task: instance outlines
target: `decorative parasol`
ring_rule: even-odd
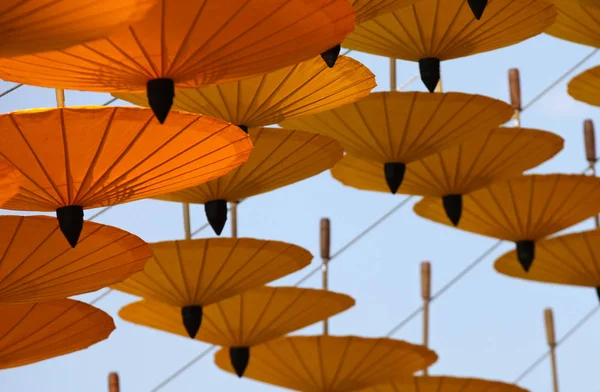
[[[390,383],[367,388],[357,392],[529,392],[528,390],[521,388],[516,385],[495,381],[471,378],[462,378],[447,376],[425,376],[421,377],[412,377]]]
[[[17,169],[4,159],[0,158],[0,206],[1,206],[16,195],[19,192],[22,179]]]
[[[597,0],[589,0],[585,1],[577,0],[549,0],[554,4],[558,14],[555,23],[548,27],[544,32],[557,38],[576,43],[590,46],[600,48],[600,9]],[[597,3],[594,7],[592,3]]]
[[[572,79],[568,84],[568,92],[570,96],[579,101],[595,106],[600,106],[600,66],[596,66],[583,72]],[[599,38],[599,45],[600,43],[600,36]],[[598,15],[600,15],[599,11]]]

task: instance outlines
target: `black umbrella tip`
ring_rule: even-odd
[[[600,300],[600,287],[597,287],[595,288],[598,299]]]
[[[204,206],[207,219],[210,225],[216,234],[220,236],[227,220],[227,200],[218,199],[207,202]]]
[[[516,247],[517,257],[519,262],[523,268],[525,272],[529,272],[535,257],[535,242],[530,240],[524,240],[522,241],[516,241]]]
[[[458,194],[454,194],[452,195],[447,195],[442,197],[443,205],[445,211],[447,216],[455,227],[458,226],[462,213],[462,195]]]
[[[440,59],[436,58],[424,58],[419,61],[419,68],[421,79],[429,92],[434,92],[440,80]]]
[[[341,49],[341,45],[337,45],[320,54],[323,60],[324,60],[326,64],[329,68],[333,68],[339,56]]]
[[[488,2],[488,0],[468,0],[469,7],[470,7],[476,19],[479,20],[482,18],[484,12]]]
[[[250,356],[250,351],[249,347],[230,347],[229,350],[231,364],[235,372],[239,378],[243,377],[245,371],[248,365]]]
[[[394,162],[384,163],[384,173],[387,184],[392,194],[396,194],[404,178],[405,173],[406,169],[406,165],[403,163]]]
[[[60,229],[72,248],[75,248],[77,244],[83,228],[84,216],[83,207],[79,206],[65,206],[57,209],[56,214]]]
[[[160,78],[158,79],[154,79],[147,82],[147,97],[149,105],[160,124],[164,123],[172,107],[175,94],[175,87],[173,79]]]
[[[244,125],[237,125],[239,128],[247,134],[248,132],[248,126]]]
[[[196,336],[202,324],[203,310],[202,306],[194,305],[186,306],[181,309],[182,320],[185,328],[190,338],[194,339]]]

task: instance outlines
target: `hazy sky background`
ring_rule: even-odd
[[[506,242],[459,283],[434,302],[431,307],[430,345],[441,357],[430,370],[430,374],[480,377],[511,382],[547,349],[543,320],[543,308],[550,306],[554,309],[557,334],[559,338],[598,303],[594,290],[524,282],[499,275],[492,268],[494,260],[515,245]],[[436,292],[460,271],[498,241],[467,233],[421,219],[411,211],[417,197],[332,262],[330,269],[330,290],[352,295],[358,301],[355,307],[330,320],[330,333],[336,335],[383,336],[421,304],[419,282],[419,263],[424,260],[432,261],[432,291]],[[0,390],[14,392],[106,392],[108,372],[119,371],[122,392],[148,392],[209,345],[127,323],[117,317],[118,310],[136,298],[114,291],[96,305],[113,316],[117,327],[109,339],[84,351],[15,369],[0,371]],[[274,283],[291,286],[319,264],[319,219],[328,216],[332,223],[332,254],[407,196],[358,191],[341,185],[327,172],[303,182],[247,200],[239,206],[239,236],[286,241],[306,248],[315,255],[312,266]],[[521,72],[524,105],[593,49],[542,35],[513,47],[442,63],[443,90],[481,94],[508,101],[507,69],[517,67]],[[538,173],[580,173],[587,165],[583,152],[582,123],[585,118],[597,119],[598,109],[575,101],[565,92],[568,79],[523,113],[522,126],[555,132],[566,140],[565,148],[557,157],[532,171]],[[181,204],[149,200],[114,207],[96,220],[127,230],[150,242],[183,239],[182,209]],[[600,383],[597,361],[600,344],[596,331],[600,328],[600,317],[594,317],[558,351],[559,383],[563,391],[600,392]],[[210,354],[164,388],[163,392],[220,391],[269,392],[281,389],[249,380],[241,380],[217,368]],[[55,106],[54,90],[24,87],[0,99],[0,112],[36,107]],[[550,364],[547,359],[519,385],[535,392],[552,391]],[[377,75],[378,91],[389,90],[388,58],[351,53]],[[66,92],[66,105],[102,104],[112,97],[107,94]],[[418,343],[422,341],[421,318],[417,317],[392,337]],[[399,61],[398,66],[398,84],[404,83],[418,71],[417,63]],[[203,206],[192,206],[192,230],[206,224]],[[592,219],[567,230],[571,232],[593,229]],[[321,277],[316,274],[301,286],[319,288]],[[321,334],[321,323],[298,332],[304,334]],[[576,74],[597,64],[600,57],[595,55]],[[407,89],[425,91],[418,79]],[[101,292],[80,296],[85,301],[94,300]],[[212,230],[206,229],[196,237],[213,236]],[[10,87],[11,83],[0,83],[0,92]],[[86,211],[86,218],[92,216],[95,211]],[[223,233],[229,235],[228,225]]]

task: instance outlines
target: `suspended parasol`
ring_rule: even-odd
[[[333,316],[354,306],[355,301],[349,296],[324,290],[306,289],[290,287],[261,287],[224,300],[203,308],[203,327],[194,339],[228,348],[231,364],[238,376],[242,377],[251,357],[251,347],[266,342]],[[124,320],[149,327],[184,336],[189,336],[181,323],[180,308],[149,301],[141,301],[125,306],[120,310],[119,315]]]
[[[147,263],[143,272],[135,274],[123,282],[112,287],[117,290],[179,308],[183,324],[190,337],[194,338],[200,328],[203,316],[203,307],[239,294],[247,290],[253,289],[297,271],[310,264],[312,256],[307,250],[287,243],[246,238],[215,238],[209,239],[159,242],[150,245],[154,256]]]
[[[37,86],[100,92],[113,92],[146,91],[152,109],[160,123],[164,122],[172,105],[176,87],[197,87],[236,80],[244,77],[274,70],[306,60],[342,41],[354,28],[354,11],[347,0],[243,0],[219,1],[159,0],[159,4],[144,19],[118,31],[107,38],[59,51],[0,60],[0,79]]]
[[[595,215],[600,212],[600,178],[581,175],[551,174],[549,175],[528,175],[495,183],[463,196],[463,213],[458,228],[467,231],[516,243],[516,256],[525,271],[530,269],[535,256],[535,245],[536,241],[569,227]],[[442,205],[434,198],[425,198],[414,206],[414,211],[420,216],[444,224],[449,224]]]
[[[540,241],[536,245],[536,262],[526,274],[518,266],[517,261],[512,253],[507,253],[501,256],[495,263],[494,267],[499,273],[513,277],[533,281],[566,285],[589,287],[595,288],[600,299],[600,230],[593,230],[584,232],[571,234]]]
[[[600,106],[600,66],[596,66],[583,72],[572,79],[568,85],[568,92],[570,96],[579,101],[595,106]],[[599,29],[599,36],[600,34],[600,27]],[[599,44],[600,42],[600,35],[599,37]]]
[[[178,91],[173,103],[173,109],[181,110],[211,116],[237,125],[247,132],[249,127],[259,127],[275,124],[286,119],[300,117],[327,110],[364,98],[376,85],[374,74],[366,67],[352,58],[342,56],[334,69],[327,68],[320,58],[315,58],[265,74],[243,79],[238,81],[208,86],[197,89],[183,89]],[[148,100],[145,93],[113,93],[113,96],[140,106],[148,106]]]
[[[0,304],[7,304],[40,302],[68,297],[98,290],[104,287],[121,281],[132,274],[142,270],[146,262],[151,256],[150,247],[138,237],[117,228],[87,221],[81,234],[79,245],[74,250],[66,243],[55,218],[41,216],[0,216],[0,252],[2,259],[0,266]]]
[[[431,93],[435,90],[440,78],[440,61],[464,57],[505,47],[521,42],[541,33],[556,20],[556,11],[551,3],[544,0],[488,0],[486,10],[479,21],[475,18],[469,4],[473,4],[476,12],[483,11],[481,0],[470,2],[463,0],[422,0],[413,5],[381,15],[356,27],[354,31],[342,44],[346,48],[371,54],[418,62],[422,81]]]
[[[437,360],[437,355],[424,347],[397,340],[382,338],[364,338],[353,336],[295,336],[277,339],[252,348],[252,360],[249,364],[244,375],[248,378],[289,389],[305,392],[348,392],[407,376],[432,364]],[[234,371],[228,357],[228,350],[222,349],[215,354],[215,362],[218,367],[231,373]]]
[[[593,7],[592,3],[598,3],[597,0],[580,1],[582,0],[549,0],[554,4],[558,14],[555,22],[544,31],[548,34],[561,39],[598,48],[600,48],[600,8],[597,4]]]
[[[407,165],[407,172],[399,193],[441,198],[446,215],[455,226],[459,223],[462,211],[462,196],[497,180],[518,176],[524,171],[539,165],[556,155],[564,147],[564,141],[560,136],[545,131],[521,128],[499,128],[475,137],[461,145],[450,148]],[[377,162],[361,160],[351,155],[347,155],[331,170],[332,176],[345,185],[363,190],[383,192],[389,192],[383,173],[383,164]]]
[[[89,347],[108,338],[115,328],[112,318],[104,312],[86,303],[68,299],[62,299],[54,301],[32,304],[6,305],[0,306],[2,317],[0,324],[0,369],[12,368],[29,364],[78,351]]]
[[[157,0],[107,0],[100,2],[96,0],[2,0],[0,7],[0,57],[8,57],[24,55],[46,51],[63,49],[75,45],[105,37],[115,30],[128,24],[137,22],[144,17],[156,4]]]
[[[330,168],[342,158],[343,150],[338,142],[328,137],[307,132],[276,128],[253,128],[248,132],[255,147],[247,162],[226,175],[197,187],[186,189],[158,197],[156,199],[186,203],[204,204],[207,219],[216,234],[220,235],[227,220],[227,202],[236,202],[246,198],[264,193],[295,183],[316,175]]]
[[[83,226],[83,209],[120,204],[194,186],[221,176],[247,160],[253,145],[247,135],[234,126],[212,118],[184,113],[174,113],[167,124],[159,127],[150,110],[138,108],[100,107],[82,108],[39,109],[20,111],[0,115],[0,155],[19,170],[23,178],[19,193],[2,207],[6,209],[33,211],[56,211],[61,230],[71,245],[75,247]]]
[[[412,377],[386,384],[379,385],[361,390],[360,392],[529,392],[528,390],[521,388],[516,385],[495,381],[471,378],[462,378],[447,376],[426,376],[422,377]]]
[[[0,206],[1,206],[13,197],[19,192],[22,179],[17,169],[4,159],[0,158]]]
[[[510,120],[514,112],[511,106],[504,102],[483,96],[458,93],[443,93],[433,94],[414,92],[378,92],[370,95],[361,101],[311,116],[282,122],[282,126],[290,128],[309,130],[337,139],[346,152],[359,158],[383,164],[385,178],[391,192],[396,193],[403,180],[407,164],[463,142],[478,132],[485,132],[497,127]]]

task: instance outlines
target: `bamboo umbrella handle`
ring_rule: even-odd
[[[320,222],[320,251],[322,262],[322,282],[323,290],[328,290],[328,263],[330,259],[330,240],[331,236],[330,227],[330,220],[327,218],[322,218]],[[323,322],[323,334],[328,336],[329,330],[328,325],[328,321],[326,318]]]
[[[586,119],[584,122],[584,134],[586,158],[592,168],[597,161],[596,151],[595,136],[595,130],[593,121],[590,119]]]
[[[64,89],[55,89],[56,101],[58,109],[59,108],[64,108],[65,106],[65,100]]]
[[[109,374],[108,380],[109,384],[108,386],[109,392],[120,392],[120,386],[119,377],[117,373],[113,372]]]
[[[423,345],[428,348],[429,345],[429,304],[431,297],[431,265],[429,261],[425,261],[421,263],[421,294],[423,301]],[[423,369],[423,373],[426,377],[428,374],[427,369]]]
[[[520,76],[519,70],[517,68],[513,68],[509,70],[509,81],[510,99],[511,105],[515,111],[514,119],[516,127],[520,127],[520,116],[522,109],[521,89]]]
[[[558,392],[559,390],[558,384],[557,365],[556,355],[555,350],[556,347],[555,330],[553,312],[551,308],[547,308],[544,312],[545,325],[547,342],[550,348],[551,360],[552,371],[553,385],[553,391]]]

